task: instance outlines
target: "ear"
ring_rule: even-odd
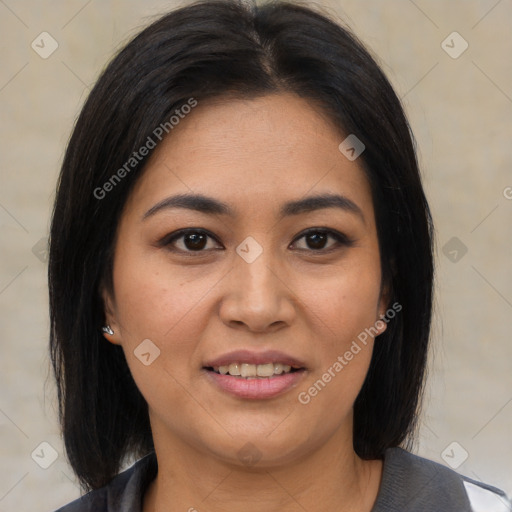
[[[391,283],[383,283],[381,287],[380,297],[377,310],[377,316],[375,326],[378,330],[377,337],[387,329],[386,313],[389,309],[392,295],[391,287]]]
[[[116,314],[115,301],[111,294],[107,291],[105,286],[101,285],[100,288],[100,294],[103,302],[103,306],[104,310],[105,320],[103,325],[109,325],[115,334],[111,335],[105,332],[102,332],[103,336],[111,343],[118,345],[121,345],[121,334],[120,325],[116,318]]]

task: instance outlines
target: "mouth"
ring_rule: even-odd
[[[263,364],[233,363],[229,365],[203,367],[210,383],[215,389],[231,396],[247,400],[262,400],[274,398],[284,394],[298,385],[306,375],[307,371],[304,367],[296,367],[279,363],[268,362]]]
[[[236,397],[246,399],[269,399],[285,393],[300,383],[308,371],[303,361],[289,354],[276,350],[268,350],[260,352],[252,350],[236,350],[205,362],[202,368],[208,379],[215,389]]]

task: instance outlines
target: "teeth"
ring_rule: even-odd
[[[239,376],[241,375],[240,366],[238,363],[233,363],[229,365],[228,370],[229,374],[235,376]]]
[[[256,365],[250,364],[241,364],[241,376],[244,377],[256,377],[257,375],[257,369]]]
[[[269,377],[273,375],[274,373],[274,364],[272,363],[266,363],[268,364],[264,364],[255,366],[255,369],[257,376],[262,377]]]
[[[214,371],[224,375],[229,374],[233,376],[238,376],[246,378],[267,377],[284,373],[289,373],[291,370],[291,366],[279,363],[274,363],[269,363],[259,365],[244,363],[233,363],[229,365],[214,367]]]

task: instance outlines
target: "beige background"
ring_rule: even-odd
[[[374,52],[403,100],[418,142],[420,159],[437,228],[438,276],[437,312],[430,375],[418,453],[445,464],[441,453],[453,442],[457,442],[449,462],[456,461],[467,451],[468,459],[457,468],[459,472],[495,485],[512,494],[512,341],[510,336],[512,312],[512,239],[510,225],[512,214],[512,114],[512,0],[334,0],[323,5],[347,22]],[[0,302],[1,384],[0,405],[0,511],[50,511],[78,496],[72,473],[66,464],[56,423],[54,387],[48,376],[47,339],[48,335],[46,266],[32,249],[47,234],[54,188],[63,152],[75,118],[92,83],[115,49],[151,20],[178,4],[164,1],[56,1],[0,0],[1,65],[0,70],[0,176]],[[48,59],[42,59],[30,46],[42,31],[48,31],[60,46]],[[58,459],[45,471],[30,456],[42,441],[50,443],[58,453]],[[455,30],[470,46],[455,60],[440,45]],[[467,253],[455,263],[454,247],[444,245],[454,236],[467,247]],[[454,52],[462,48],[460,40],[447,39]]]

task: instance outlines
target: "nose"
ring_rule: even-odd
[[[296,300],[281,265],[265,250],[253,263],[248,263],[237,256],[232,270],[225,284],[226,288],[220,307],[220,317],[225,324],[232,328],[241,328],[256,332],[273,332],[291,324],[296,313],[295,304]]]

